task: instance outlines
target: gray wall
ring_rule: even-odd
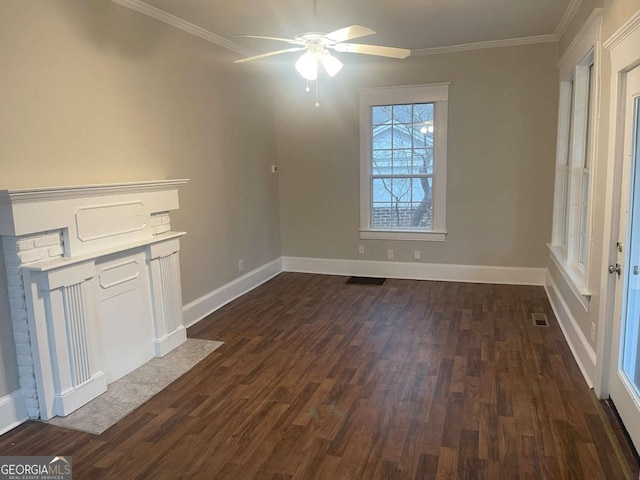
[[[480,265],[545,267],[549,255],[544,243],[550,241],[557,109],[557,45],[553,43],[410,58],[401,62],[380,60],[375,62],[350,57],[338,80],[321,84],[321,108],[315,108],[309,94],[304,93],[302,81],[283,76],[277,108],[282,255],[347,259],[386,259],[386,248],[395,248],[395,261],[413,261],[413,249],[421,249],[423,262]],[[447,237],[444,243],[359,240],[359,172],[358,89],[362,87],[432,83],[451,82],[449,97],[447,204]],[[358,255],[358,244],[365,245],[366,255]]]
[[[107,0],[77,1],[3,1],[0,19],[0,47],[2,107],[0,111],[0,188],[28,187],[178,178],[192,178],[180,192],[181,209],[172,216],[172,228],[189,232],[182,242],[181,256],[184,303],[189,302],[240,276],[237,267],[238,259],[244,258],[245,273],[280,256],[278,193],[277,176],[270,174],[270,164],[277,163],[273,105],[269,80],[255,75],[253,69],[232,65],[235,54]],[[4,272],[0,272],[0,397],[18,388],[10,319],[4,285]]]
[[[640,2],[637,0],[600,0],[605,9],[603,21],[603,36],[605,40],[614,33],[619,28],[634,14],[640,9]]]

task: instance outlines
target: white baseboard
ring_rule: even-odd
[[[185,326],[188,327],[193,325],[215,311],[242,295],[250,291],[274,277],[282,272],[282,257],[279,258],[256,269],[191,302],[183,307],[184,321]]]
[[[566,340],[581,371],[589,387],[593,388],[593,382],[596,366],[596,354],[584,335],[557,287],[551,275],[547,272],[545,279],[545,289],[551,305]]]
[[[470,266],[466,265],[371,261],[292,257],[280,257],[187,304],[183,308],[185,327],[191,326],[228,303],[274,277],[283,271],[335,275],[351,275],[423,280],[432,280],[483,283],[532,285],[544,285],[545,268],[519,267]]]
[[[392,278],[480,283],[508,284],[521,285],[544,285],[546,268],[520,267],[502,267],[473,265],[439,264],[358,260],[347,260],[293,257],[283,257],[283,270],[291,272],[325,274],[334,275],[383,277]]]
[[[5,433],[28,420],[28,416],[25,404],[19,390],[17,390],[9,394],[0,398],[0,435]]]

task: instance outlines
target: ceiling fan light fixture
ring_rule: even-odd
[[[318,74],[321,69],[330,77],[334,77],[343,67],[342,61],[332,55],[332,51],[361,54],[400,59],[408,57],[412,52],[408,49],[348,42],[355,39],[374,34],[372,29],[359,25],[351,25],[328,33],[320,32],[310,32],[302,33],[292,38],[271,37],[255,35],[241,35],[244,37],[283,42],[292,46],[288,48],[255,55],[235,60],[235,63],[245,63],[287,53],[305,51],[295,62],[295,68],[307,82],[305,90],[310,91],[309,82],[315,82],[316,98],[316,106],[319,106],[319,95]],[[318,1],[314,0],[314,9]]]
[[[308,80],[313,81],[317,79],[318,71],[318,61],[316,53],[306,52],[295,62],[295,67],[302,77]]]
[[[434,131],[433,121],[425,121],[419,131],[423,134],[432,134]]]
[[[331,77],[335,76],[343,67],[343,63],[338,59],[325,50],[321,55],[320,58],[323,67],[327,74]]]

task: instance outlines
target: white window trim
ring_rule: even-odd
[[[565,258],[564,252],[556,246],[551,244],[547,244],[551,254],[551,259],[558,269],[569,287],[586,311],[588,311],[591,293],[586,284],[582,282],[584,278],[581,271],[575,269],[575,265],[567,265],[564,260]]]
[[[448,93],[450,83],[440,83],[436,84],[360,89],[360,239],[370,239],[425,241],[445,241],[446,232],[446,200]],[[372,136],[371,124],[372,106],[381,105],[427,103],[435,102],[435,133],[433,200],[433,214],[432,229],[423,231],[394,229],[371,229],[371,160]]]
[[[596,156],[599,125],[600,87],[601,18],[601,9],[596,9],[582,28],[558,63],[560,78],[560,92],[558,122],[558,139],[556,157],[556,173],[552,241],[549,247],[552,258],[571,289],[582,302],[588,302],[591,295],[589,284],[593,236],[592,225],[593,200],[596,177],[595,160]],[[581,128],[585,129],[588,143],[576,142],[572,145],[568,145],[569,112],[568,105],[571,101],[567,84],[570,78],[574,77],[574,94],[577,99],[580,94],[579,79],[593,62],[592,84],[593,94],[591,100],[590,125],[586,116],[589,112],[583,112],[576,109],[574,104],[574,124],[572,128],[574,132]],[[583,169],[579,159],[584,159],[585,151],[589,153],[586,163],[589,169],[587,221],[585,265],[579,264],[580,219],[582,196],[582,179]],[[562,245],[562,204],[565,194],[564,173],[569,147],[571,147],[571,163],[569,167],[569,193],[568,234],[567,245]]]
[[[589,105],[593,100],[590,95],[588,78],[589,72],[589,67],[593,61],[594,53],[592,50],[574,69],[574,95],[575,101],[573,107],[573,129],[574,133],[573,138],[579,138],[572,144],[571,161],[569,172],[570,178],[569,183],[570,187],[569,208],[569,236],[567,242],[566,262],[581,275],[587,277],[588,260],[584,266],[579,263],[582,194],[584,162],[587,152],[591,153],[585,162],[589,166],[593,165],[594,155],[586,141],[593,142],[594,127],[595,119],[593,108],[581,108]],[[587,259],[590,240],[590,229],[587,225]],[[592,195],[589,195],[589,200],[588,212],[590,212],[592,203]],[[590,176],[588,189],[590,194],[593,190]],[[587,224],[590,224],[591,215],[587,213]]]
[[[570,110],[573,91],[572,83],[564,80],[560,82],[560,92],[558,116],[558,129],[556,157],[555,190],[553,220],[553,229],[552,244],[563,258],[567,256],[566,247],[563,237],[565,213],[565,206],[566,165],[568,161],[569,154],[570,132],[571,124],[569,115],[563,114]],[[569,202],[567,201],[567,208],[569,208]]]

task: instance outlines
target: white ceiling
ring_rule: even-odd
[[[482,42],[499,41],[527,37],[553,36],[562,22],[564,14],[574,9],[579,0],[318,0],[318,14],[316,23],[313,19],[313,0],[144,0],[148,4],[233,42],[258,52],[268,51],[280,47],[281,43],[240,38],[236,34],[248,34],[287,37],[309,31],[329,31],[352,24],[368,26],[378,33],[374,36],[368,37],[360,42],[401,47],[417,50]]]

